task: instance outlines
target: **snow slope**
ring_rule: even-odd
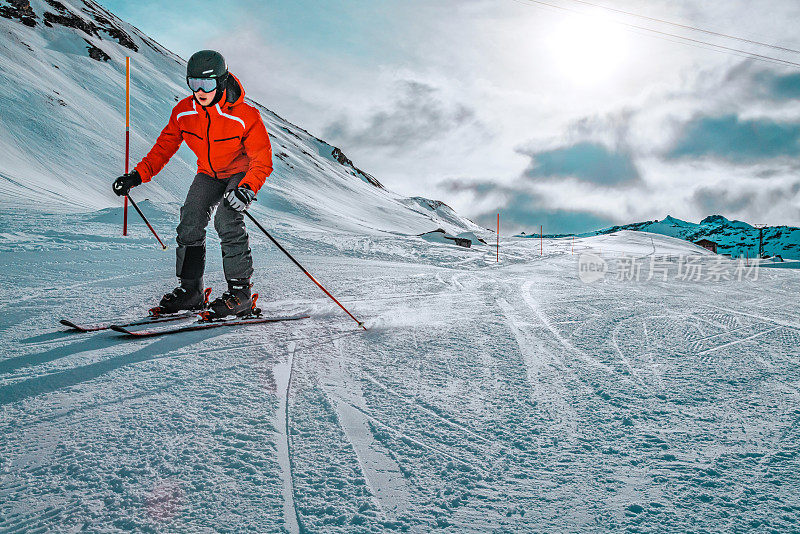
[[[185,62],[90,0],[32,0],[30,4],[34,27],[21,23],[7,5],[0,16],[0,85],[15,88],[4,96],[0,116],[0,146],[4,151],[0,168],[0,210],[7,208],[69,213],[120,205],[109,185],[124,169],[125,55],[132,56],[132,88],[131,165],[135,165],[150,148],[169,117],[173,104],[188,93],[184,80]],[[452,232],[484,231],[441,203],[417,197],[408,199],[385,190],[377,179],[356,167],[342,152],[259,105],[272,141],[275,168],[253,213],[289,224],[303,223],[311,229],[420,233],[442,227]],[[154,181],[134,190],[134,199],[147,198],[176,214],[194,175],[196,158],[185,145]],[[235,74],[235,59],[230,57],[230,67]],[[9,5],[29,3],[24,0]]]
[[[284,245],[369,328],[363,333],[258,231],[250,228],[256,270],[253,280],[267,314],[309,313],[308,321],[196,332],[131,342],[112,332],[72,333],[56,324],[63,315],[80,322],[102,317],[137,318],[173,283],[173,252],[163,252],[132,213],[129,238],[120,236],[118,202],[107,193],[123,135],[100,135],[92,120],[117,133],[121,115],[118,88],[121,36],[110,20],[140,48],[134,65],[160,76],[152,91],[179,86],[180,61],[111,15],[87,40],[110,57],[108,63],[94,60],[77,30],[43,26],[43,10],[58,11],[53,2],[32,3],[35,27],[0,18],[1,83],[22,75],[21,97],[0,109],[0,280],[0,532],[450,532],[792,532],[800,522],[800,320],[795,303],[800,284],[797,270],[761,270],[757,277],[733,275],[740,266],[675,237],[625,230],[583,237],[539,240],[503,239],[499,265],[491,244],[467,248],[427,242],[417,234],[440,227],[453,235],[486,235],[439,202],[393,195],[330,146],[264,110],[271,132],[285,155],[254,212]],[[177,208],[193,168],[186,154],[137,197],[158,231],[171,243]],[[218,291],[224,284],[217,238],[209,231],[207,283]],[[726,271],[728,277],[695,280],[675,274],[689,255],[707,273]],[[139,77],[135,109],[152,106],[149,117],[164,116],[170,105],[147,94]],[[586,258],[609,267],[602,280],[583,284],[578,268]],[[138,124],[137,150],[142,152],[161,125]],[[53,79],[67,104],[46,107]],[[91,83],[103,97],[79,93],[80,83]],[[97,9],[91,2],[64,3],[70,10]],[[657,260],[670,276],[646,276]],[[0,3],[2,17],[24,2]]]
[[[731,221],[720,215],[712,215],[705,218],[698,224],[680,220],[668,215],[665,219],[617,226],[577,235],[586,236],[608,234],[624,230],[629,230],[653,233],[680,238],[692,242],[707,239],[717,243],[719,254],[729,254],[733,257],[757,257],[759,252],[759,229],[741,221]],[[764,257],[770,257],[779,255],[786,259],[800,260],[800,228],[784,226],[775,226],[763,228]]]

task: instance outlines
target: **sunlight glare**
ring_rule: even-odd
[[[627,36],[623,29],[601,17],[586,16],[568,19],[554,30],[550,42],[554,58],[564,75],[581,84],[594,84],[607,80],[616,73],[623,63],[627,54],[628,44]]]

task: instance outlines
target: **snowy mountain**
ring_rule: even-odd
[[[718,254],[730,254],[733,258],[744,257],[757,257],[759,249],[759,228],[738,220],[731,221],[721,215],[710,215],[698,223],[692,223],[668,216],[663,219],[615,226],[595,231],[577,234],[578,238],[615,233],[624,230],[654,233],[678,238],[693,242],[705,239],[716,242]],[[785,259],[800,259],[800,228],[785,226],[772,226],[763,229],[763,241],[764,255],[769,257],[779,255]],[[548,237],[563,237],[573,234],[548,235]]]
[[[12,206],[47,212],[78,212],[118,206],[121,202],[111,193],[109,184],[124,170],[125,56],[132,56],[131,105],[131,166],[135,165],[153,144],[175,102],[189,93],[184,81],[186,62],[91,0],[13,0],[0,7],[0,85],[15,89],[4,94],[0,116],[0,210]],[[257,104],[260,109],[273,144],[275,170],[264,188],[254,212],[290,224],[297,223],[320,229],[352,229],[416,234],[442,227],[453,233],[481,230],[440,202],[402,197],[387,191],[376,178],[356,167],[343,152]],[[133,191],[133,198],[146,198],[176,213],[194,174],[196,157],[184,146],[154,181]],[[228,58],[231,71],[236,73],[236,58]]]

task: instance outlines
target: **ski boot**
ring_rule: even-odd
[[[181,279],[180,285],[170,292],[163,296],[158,306],[150,309],[150,315],[153,317],[169,314],[174,314],[183,311],[199,311],[208,307],[208,301],[211,290],[210,288],[202,290],[202,279],[195,280]]]
[[[235,315],[239,317],[256,316],[262,311],[254,306],[258,297],[258,293],[251,296],[251,289],[252,285],[248,279],[228,280],[228,290],[209,304],[209,309],[201,314],[202,318],[207,321]]]

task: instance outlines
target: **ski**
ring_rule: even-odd
[[[160,307],[150,308],[148,317],[125,322],[116,322],[116,320],[108,320],[96,323],[81,325],[66,319],[61,319],[59,323],[79,332],[95,332],[109,329],[114,325],[124,327],[128,327],[167,322],[196,317],[204,312],[208,305],[209,298],[212,288],[206,288],[203,293],[204,301],[201,308],[196,310],[190,310],[169,314],[163,313]]]
[[[65,319],[60,319],[61,324],[79,332],[92,332],[110,329],[114,325],[124,327],[128,327],[167,322],[196,317],[199,311],[188,311],[177,314],[162,316],[152,316],[123,323],[116,323],[109,321],[99,323],[85,324],[78,324],[72,321]]]
[[[110,329],[131,338],[140,338],[153,337],[171,334],[201,330],[227,326],[242,326],[300,320],[309,318],[309,315],[295,315],[297,316],[275,317],[266,317],[238,318],[227,320],[222,320],[200,321],[189,325],[172,328],[167,328],[156,330],[142,330],[136,331],[130,330],[124,325],[111,325]]]

